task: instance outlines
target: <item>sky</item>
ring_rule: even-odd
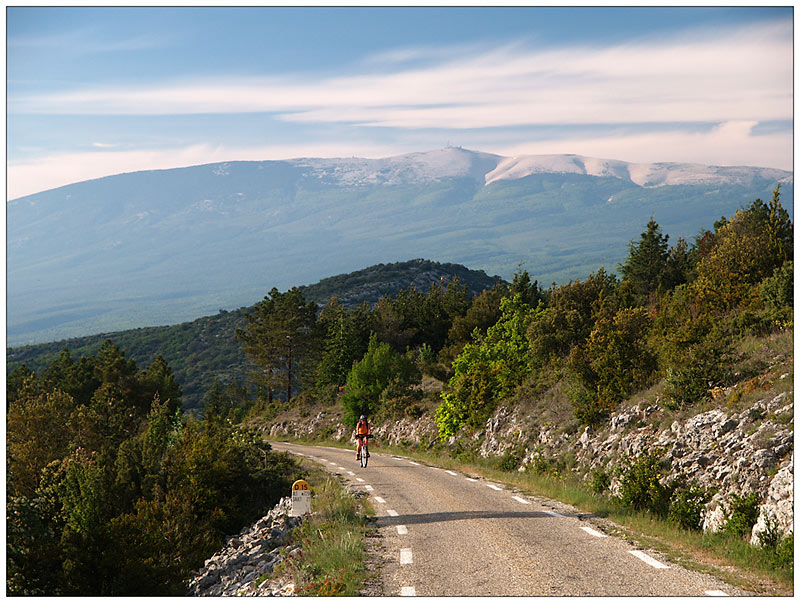
[[[793,6],[763,8],[591,7],[360,7],[6,7],[7,199],[12,199],[69,183],[123,172],[177,167],[222,161],[284,159],[303,157],[383,157],[453,145],[506,156],[569,153],[635,162],[675,161],[722,165],[746,165],[793,169]]]

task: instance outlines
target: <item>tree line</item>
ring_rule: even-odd
[[[673,245],[653,217],[637,240],[632,240],[618,277],[602,268],[585,278],[544,289],[520,267],[511,284],[500,283],[473,298],[456,279],[431,285],[425,293],[412,286],[394,296],[383,296],[376,305],[347,310],[334,298],[323,308],[306,301],[296,288],[283,293],[275,289],[247,315],[247,327],[236,331],[248,355],[260,368],[254,377],[262,397],[271,401],[286,400],[302,389],[306,396],[343,404],[346,423],[363,413],[374,417],[418,414],[419,384],[423,372],[447,381],[436,415],[441,437],[446,439],[465,426],[479,427],[502,400],[512,401],[520,387],[535,393],[564,382],[578,422],[589,425],[603,423],[623,399],[663,378],[665,386],[664,404],[675,408],[707,399],[712,388],[727,382],[733,340],[747,333],[763,333],[792,326],[793,227],[777,188],[768,204],[758,199],[699,233],[691,244],[680,237]]]

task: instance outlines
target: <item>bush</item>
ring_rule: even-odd
[[[590,485],[591,490],[596,494],[601,494],[607,491],[611,482],[611,478],[608,472],[602,468],[597,468],[592,471],[592,478]]]
[[[624,506],[637,510],[648,510],[660,516],[666,516],[669,509],[670,497],[670,489],[661,483],[662,474],[660,467],[660,460],[656,454],[648,454],[640,459],[623,472],[620,481],[620,493],[619,500]]]
[[[706,504],[710,499],[712,493],[694,482],[691,485],[682,487],[675,488],[671,497],[668,519],[682,528],[687,530],[698,531],[702,529],[703,514]]]
[[[729,505],[725,510],[726,523],[723,529],[724,533],[742,537],[743,536],[749,535],[758,518],[759,510],[759,500],[757,492],[753,492],[745,497],[741,497],[733,493],[729,501]]]
[[[520,466],[522,462],[522,455],[517,451],[511,449],[506,452],[501,459],[499,466],[502,471],[512,472],[516,471]]]
[[[676,354],[671,364],[666,370],[664,394],[664,405],[673,410],[699,403],[708,399],[711,388],[724,382],[730,363],[730,349],[728,344],[720,337],[715,334],[710,334],[698,343],[687,347],[683,353]]]

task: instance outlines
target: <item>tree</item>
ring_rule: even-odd
[[[351,312],[340,305],[335,296],[328,303],[321,313],[319,319],[321,332],[324,333],[320,361],[317,367],[316,381],[318,386],[333,385],[340,386],[344,384],[348,374],[354,363],[362,358],[368,347],[372,324],[371,313],[365,304]]]
[[[470,306],[464,314],[455,318],[449,331],[445,347],[440,354],[440,360],[452,362],[463,349],[464,345],[472,341],[475,330],[481,335],[485,334],[488,328],[494,325],[501,315],[500,308],[503,298],[509,295],[509,287],[503,283],[499,283],[492,288],[485,290],[472,299]]]
[[[354,425],[361,414],[373,416],[379,413],[382,394],[391,386],[396,390],[406,389],[419,382],[420,376],[415,364],[405,356],[398,354],[387,342],[380,342],[374,333],[370,339],[367,351],[362,359],[353,366],[347,377],[342,403],[345,410],[343,422],[347,425]]]
[[[734,218],[720,225],[713,237],[713,244],[700,259],[697,266],[697,279],[692,283],[698,299],[706,311],[717,314],[725,313],[757,296],[757,285],[770,276],[791,256],[793,245],[792,227],[787,213],[780,205],[779,189],[776,189],[772,202],[768,205],[757,199],[745,208],[736,212]]]
[[[650,294],[659,290],[663,285],[669,257],[668,235],[663,235],[659,226],[651,216],[646,231],[642,233],[638,243],[631,241],[629,245],[629,254],[624,264],[619,267],[624,278],[632,283],[635,293],[645,300]]]
[[[599,319],[586,342],[573,348],[568,363],[583,387],[573,399],[576,417],[583,422],[594,424],[606,417],[626,397],[645,384],[656,368],[656,358],[646,345],[651,321],[646,308],[623,308],[612,317],[604,317]]]
[[[318,341],[317,306],[315,302],[306,302],[300,290],[295,287],[285,293],[281,293],[274,287],[263,301],[257,304],[252,313],[246,313],[247,327],[236,331],[237,338],[244,342],[246,355],[262,370],[257,375],[257,382],[267,388],[269,400],[271,401],[276,377],[282,375],[285,386],[287,401],[291,399],[294,383],[301,382],[304,372],[310,374],[309,367],[313,363]]]
[[[454,376],[450,379],[449,390],[442,394],[442,402],[436,411],[436,420],[439,427],[440,438],[446,439],[453,435],[465,425],[476,427],[494,410],[495,403],[512,392],[529,373],[527,328],[535,313],[522,299],[521,293],[503,300],[501,304],[501,315],[496,324],[489,328],[484,336],[478,336],[475,342],[466,344],[461,353],[453,363]]]

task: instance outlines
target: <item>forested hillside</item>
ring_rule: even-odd
[[[22,365],[37,373],[44,371],[66,348],[74,359],[95,354],[105,340],[111,340],[139,364],[149,364],[160,354],[170,365],[183,392],[182,401],[185,409],[202,407],[204,397],[216,380],[223,384],[244,384],[252,367],[245,356],[243,347],[235,338],[235,331],[245,326],[245,315],[252,307],[228,312],[221,310],[218,314],[173,326],[150,327],[84,337],[44,344],[8,348],[7,353],[7,367],[9,374]],[[356,272],[327,278],[315,284],[299,287],[305,298],[322,306],[335,296],[343,307],[351,308],[365,303],[372,306],[383,296],[392,296],[411,285],[424,292],[431,284],[457,277],[467,288],[470,295],[475,295],[502,280],[459,265],[420,260],[376,265]]]

